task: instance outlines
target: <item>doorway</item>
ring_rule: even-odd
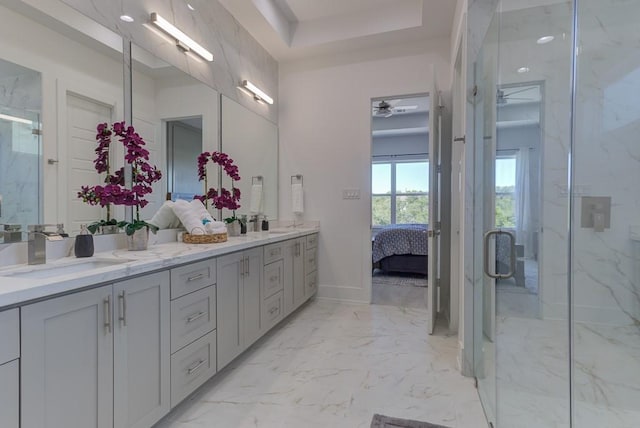
[[[377,304],[426,309],[428,277],[428,240],[427,235],[429,220],[429,116],[432,102],[427,94],[411,96],[399,96],[373,99],[371,103],[372,131],[371,185],[372,203],[371,209],[372,275],[372,303]]]

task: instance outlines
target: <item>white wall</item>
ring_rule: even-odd
[[[434,64],[441,87],[448,88],[450,84],[449,55],[449,38],[442,38],[414,47],[392,47],[342,56],[289,63],[280,66],[279,94],[280,146],[280,218],[291,218],[290,175],[303,173],[305,190],[305,219],[321,221],[322,230],[319,251],[319,296],[368,302],[370,298],[371,247],[370,220],[371,98],[429,92],[433,78],[431,70]],[[360,200],[342,200],[342,190],[346,188],[358,188],[362,194]]]

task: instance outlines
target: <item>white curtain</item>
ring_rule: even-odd
[[[529,258],[534,258],[532,216],[530,178],[530,157],[528,148],[520,148],[516,157],[516,175],[515,198],[516,230],[516,242],[524,246],[524,257]]]

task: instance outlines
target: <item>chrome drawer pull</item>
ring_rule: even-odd
[[[272,276],[271,278],[270,276],[270,280],[271,282],[275,282],[280,278],[277,276]]]
[[[188,317],[186,320],[186,323],[189,324],[201,318],[206,315],[206,312],[202,312],[202,311],[198,313]]]
[[[192,277],[188,277],[187,280],[187,282],[190,282],[203,278],[205,275],[202,273],[199,274]]]
[[[272,315],[279,310],[279,307],[274,307],[270,309],[269,312]]]
[[[187,374],[190,375],[192,374],[202,366],[205,362],[205,360],[200,360],[196,365],[192,367],[187,370]]]

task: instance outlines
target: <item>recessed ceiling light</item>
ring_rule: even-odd
[[[541,44],[540,45],[548,43],[554,40],[555,37],[553,36],[544,36],[537,39],[537,44]]]
[[[526,73],[530,71],[530,68],[528,67],[521,67],[517,69],[517,72],[523,74],[521,73]]]
[[[187,3],[187,7],[192,11],[195,11],[195,8],[189,3]]]
[[[134,22],[134,18],[128,15],[121,15],[120,18],[122,21],[127,22],[129,23]]]

